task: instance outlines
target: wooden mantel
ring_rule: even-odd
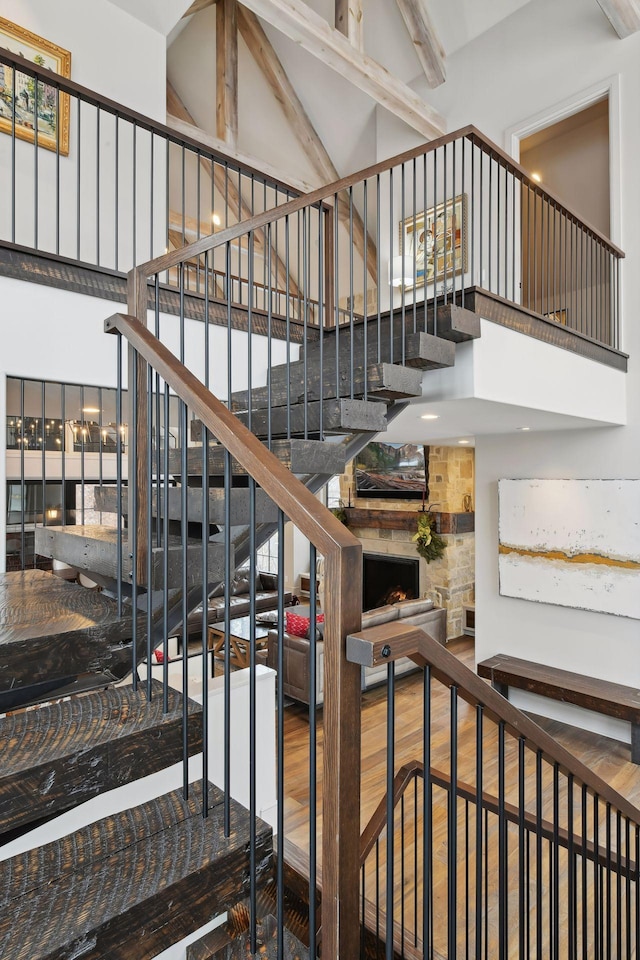
[[[420,509],[414,511],[381,509],[366,509],[354,507],[347,507],[343,509],[346,516],[346,525],[351,528],[364,528],[377,529],[404,530],[415,532],[418,520],[422,513]],[[475,531],[475,512],[448,513],[446,512],[430,511],[436,522],[436,532],[440,535],[470,533]]]

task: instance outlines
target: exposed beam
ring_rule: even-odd
[[[414,45],[416,53],[423,68],[429,87],[434,88],[442,84],[446,78],[444,59],[444,52],[427,9],[425,0],[396,0],[410,37]]]
[[[326,64],[429,140],[444,134],[445,122],[442,116],[425,102],[409,87],[367,55],[355,50],[343,35],[301,0],[242,0],[245,6],[270,23],[303,48]]]
[[[284,69],[280,60],[255,14],[241,6],[238,12],[238,28],[249,50],[262,72],[285,115],[297,139],[317,174],[320,185],[333,182],[340,178],[332,161]],[[364,224],[358,211],[353,208],[353,238],[355,247],[364,261],[365,241]],[[371,237],[366,236],[368,274],[377,282],[377,265],[376,246]],[[349,228],[350,212],[348,197],[341,193],[338,199],[338,219]]]
[[[217,136],[227,144],[236,145],[238,130],[238,47],[237,24],[237,0],[218,0],[216,8],[216,128]]]
[[[168,100],[168,110],[166,124],[176,131],[225,156],[231,160],[235,160],[240,166],[253,169],[267,178],[284,183],[299,193],[308,193],[322,185],[321,181],[311,181],[303,180],[287,173],[258,158],[225,144],[195,124],[184,120],[174,114]]]
[[[361,52],[364,50],[363,11],[362,0],[335,0],[335,28],[344,35],[355,48]]]
[[[193,2],[182,16],[183,19],[193,15],[217,2],[217,0],[195,0]]]
[[[597,0],[600,6],[620,38],[624,39],[629,36],[640,30],[640,3],[636,0]]]
[[[249,204],[243,199],[235,178],[226,174],[222,164],[213,163],[201,156],[200,163],[207,176],[211,177],[211,170],[213,166],[213,178],[215,186],[222,198],[226,198],[231,210],[238,221],[252,218],[252,212]],[[300,293],[298,286],[286,269],[286,265],[277,254],[272,243],[271,248],[272,268],[279,288],[296,296]],[[173,87],[167,81],[167,107],[173,115],[193,128],[194,124],[193,118]],[[263,230],[257,230],[254,235],[255,249],[266,258],[266,245]],[[225,145],[221,144],[221,151],[225,152]]]

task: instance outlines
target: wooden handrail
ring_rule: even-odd
[[[234,171],[254,177],[269,186],[283,190],[293,196],[298,196],[301,192],[285,182],[238,161],[193,138],[179,132],[163,123],[148,117],[118,103],[51,70],[39,66],[8,50],[0,49],[0,62],[14,68],[19,72],[32,77],[57,88],[63,93],[73,96],[93,106],[113,115],[132,122],[151,133],[156,134],[181,146],[188,146],[205,158],[212,159]]]
[[[253,217],[208,237],[204,237],[187,246],[148,261],[137,268],[141,275],[147,277],[174,267],[185,258],[199,255],[293,214],[305,208],[323,204],[338,194],[406,162],[434,152],[452,142],[465,138],[482,149],[488,155],[498,161],[539,196],[545,198],[569,219],[583,228],[606,249],[618,258],[624,258],[624,252],[598,230],[565,206],[558,198],[532,179],[522,167],[472,125],[467,125],[451,133],[371,166]]]
[[[323,823],[323,868],[324,882],[323,939],[327,957],[357,956],[359,939],[358,912],[359,889],[360,769],[360,668],[345,657],[346,635],[361,628],[362,548],[360,541],[229,411],[135,316],[116,314],[105,322],[105,331],[125,336],[135,361],[149,364],[192,410],[217,439],[325,558],[325,598],[334,614],[326,618],[324,641],[325,675],[323,721],[324,751]],[[137,272],[131,271],[131,302],[135,302],[142,285],[135,289],[133,282]],[[139,315],[147,315],[140,302]]]
[[[596,849],[592,841],[585,842],[580,834],[570,834],[565,827],[556,827],[547,820],[538,820],[534,814],[521,810],[513,803],[505,802],[503,806],[505,819],[529,832],[540,834],[544,840],[557,843],[565,849],[572,849],[577,856],[583,856],[592,862],[597,861],[603,867],[621,875],[632,877],[637,873],[638,865],[627,857],[619,857],[618,853],[609,852],[601,845]],[[361,867],[364,862],[387,825],[387,798],[385,794],[381,800],[361,836]],[[392,795],[394,810],[412,782],[418,779],[424,779],[424,764],[418,760],[413,760],[401,767],[394,779]],[[456,793],[461,799],[474,804],[478,804],[478,792],[473,786],[459,779],[456,784]],[[481,808],[497,816],[500,814],[500,803],[498,798],[484,790],[479,801]],[[449,792],[452,788],[450,775],[432,767],[429,778],[431,783]]]
[[[486,715],[495,722],[503,722],[506,730],[517,738],[524,738],[529,749],[539,752],[558,767],[565,775],[569,775],[611,805],[636,825],[640,826],[640,810],[572,754],[525,714],[497,692],[486,682],[422,629],[413,630],[410,636],[397,639],[390,636],[373,641],[370,634],[377,629],[381,632],[385,624],[350,637],[348,656],[364,666],[379,666],[407,656],[421,667],[429,667],[432,676],[446,687],[457,686],[460,697],[473,706],[482,706]]]

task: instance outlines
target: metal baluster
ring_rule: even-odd
[[[309,671],[309,839],[309,930],[310,944],[315,944],[316,940],[317,924],[315,895],[317,871],[317,820],[318,812],[317,779],[317,687],[318,679],[316,670],[317,662],[317,626],[316,549],[310,544],[309,555],[310,583]]]
[[[278,683],[277,690],[276,737],[277,741],[277,832],[279,839],[276,858],[277,908],[277,928],[279,960],[283,959],[284,915],[284,848],[285,826],[284,819],[285,785],[284,696],[284,683]],[[285,621],[284,602],[284,589],[285,571],[284,540],[285,518],[282,510],[278,510],[277,531],[278,558],[277,563],[278,590],[277,609],[277,676],[284,677],[284,625]]]
[[[423,765],[424,777],[423,800],[423,902],[423,949],[430,957],[433,953],[433,875],[432,864],[433,842],[433,793],[431,773],[431,708],[432,700],[431,677],[431,666],[425,665],[423,673]]]
[[[475,872],[475,960],[482,960],[482,924],[483,906],[482,899],[483,887],[483,827],[482,820],[483,806],[482,802],[483,794],[483,778],[484,764],[483,731],[484,710],[482,704],[476,704],[476,761],[475,765],[476,787],[475,807],[476,811]],[[484,856],[487,859],[487,852]]]
[[[386,748],[387,756],[386,767],[387,771],[386,780],[387,861],[386,868],[386,926],[385,930],[386,944],[385,960],[394,960],[394,852],[395,848],[394,825],[394,782],[395,760],[395,665],[393,661],[387,665],[387,705]],[[404,872],[401,876],[401,886],[404,880]]]

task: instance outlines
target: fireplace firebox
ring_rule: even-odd
[[[372,554],[363,554],[363,610],[369,610],[405,599],[415,599],[419,597],[419,559],[414,559]]]

